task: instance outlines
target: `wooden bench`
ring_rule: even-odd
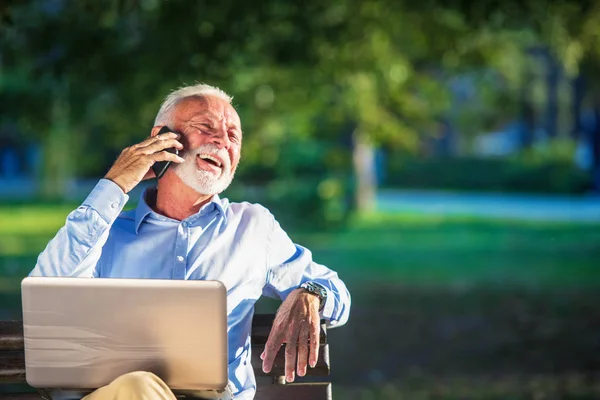
[[[329,352],[325,325],[321,324],[321,342],[318,362],[315,368],[308,368],[306,377],[297,378],[295,382],[290,384],[286,383],[284,378],[285,352],[283,348],[278,353],[271,372],[267,375],[261,370],[262,362],[259,357],[263,350],[271,328],[274,317],[272,314],[256,314],[253,319],[252,332],[252,364],[257,380],[256,400],[281,399],[331,399]],[[41,399],[44,391],[37,392],[5,394],[1,391],[4,384],[26,384],[24,353],[23,327],[21,321],[0,321],[0,398],[6,400],[15,399],[26,400]]]

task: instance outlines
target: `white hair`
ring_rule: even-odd
[[[219,88],[201,83],[189,86],[184,86],[174,91],[167,96],[163,102],[158,112],[154,122],[154,126],[163,125],[170,125],[172,121],[171,113],[177,103],[186,98],[200,96],[214,96],[226,101],[228,104],[232,104],[232,97]]]

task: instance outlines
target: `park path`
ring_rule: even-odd
[[[376,196],[377,210],[388,212],[407,212],[434,215],[456,215],[554,221],[575,222],[600,222],[600,195],[574,196],[544,195],[535,195],[473,192],[475,193],[423,190],[381,189]],[[30,199],[35,197],[36,189],[35,182],[30,179],[15,179],[0,179],[0,200]],[[96,179],[74,181],[65,193],[65,198],[74,201],[82,201],[97,183]],[[139,185],[129,194],[131,199],[137,200],[146,186],[151,185],[154,181],[147,181]]]
[[[526,220],[572,222],[600,222],[600,195],[570,196],[548,195],[541,195],[478,193],[386,189],[380,190],[377,196],[377,210],[388,212],[406,212],[436,215],[454,215],[505,218]]]

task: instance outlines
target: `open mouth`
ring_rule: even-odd
[[[201,154],[197,156],[197,163],[200,168],[205,169],[209,169],[215,171],[221,172],[223,165],[221,161],[217,158],[211,155],[207,154]]]

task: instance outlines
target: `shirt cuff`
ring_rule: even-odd
[[[320,317],[324,319],[330,320],[333,316],[334,309],[335,305],[335,301],[334,297],[330,289],[324,287],[327,293],[327,297],[324,306],[320,312]]]
[[[127,202],[129,198],[117,184],[107,179],[101,179],[88,196],[83,203],[83,205],[92,208],[97,211],[104,220],[108,223],[114,222]]]

